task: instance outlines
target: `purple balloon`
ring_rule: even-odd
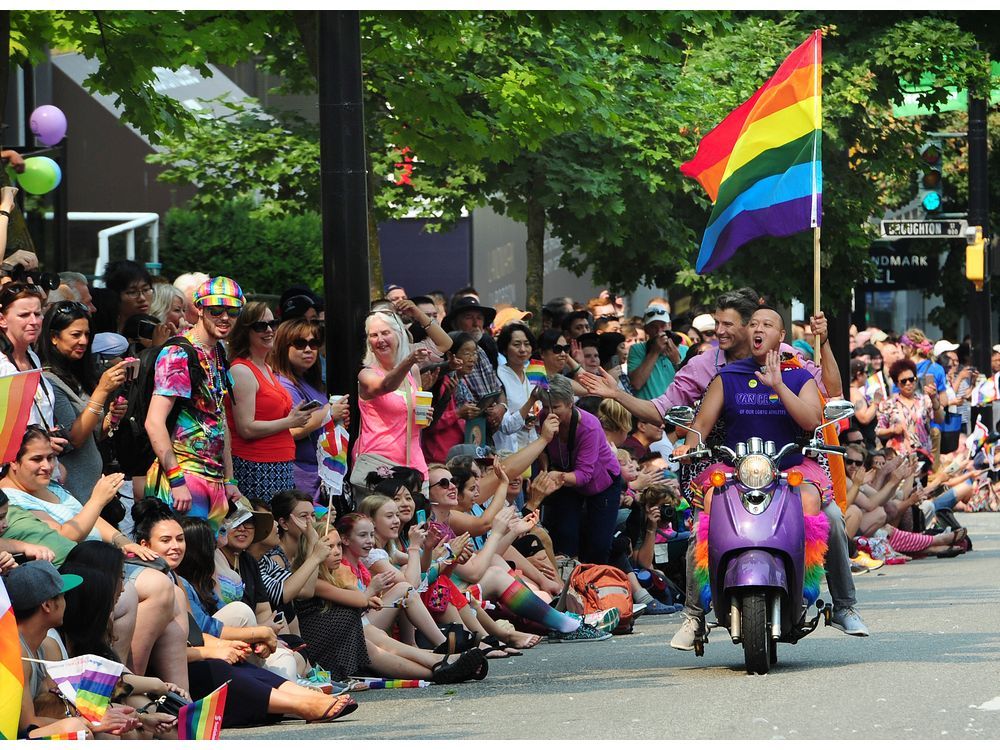
[[[43,145],[51,147],[56,145],[65,137],[67,129],[67,121],[65,115],[59,108],[52,105],[43,105],[36,108],[30,116],[30,126],[33,133]]]

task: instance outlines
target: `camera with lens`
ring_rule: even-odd
[[[21,264],[17,264],[9,269],[9,275],[13,282],[22,282],[35,284],[43,289],[51,291],[57,289],[60,285],[61,281],[57,274],[49,273],[43,273],[36,269],[29,271]]]

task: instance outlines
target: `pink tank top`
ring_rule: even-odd
[[[427,467],[420,443],[420,429],[414,422],[415,393],[420,388],[411,372],[396,391],[366,400],[359,397],[359,409],[361,417],[361,431],[354,448],[354,458],[365,453],[376,454],[398,465],[407,466],[418,470],[426,477]],[[384,378],[385,372],[375,364],[369,367]]]

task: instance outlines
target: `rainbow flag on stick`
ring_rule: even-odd
[[[20,714],[23,685],[23,671],[17,627],[10,600],[0,576],[0,739],[16,740]]]
[[[28,738],[34,740],[53,740],[57,741],[80,740],[87,740],[87,733],[81,730],[80,731],[56,734],[42,737]]]
[[[525,369],[525,373],[529,383],[533,387],[538,387],[544,390],[548,390],[549,385],[546,368],[543,362],[539,360],[530,360]]]
[[[228,681],[201,700],[182,706],[178,714],[178,740],[215,740],[220,738],[223,717],[229,683]]]
[[[329,421],[317,443],[318,474],[323,484],[331,495],[342,495],[344,478],[347,474],[348,466],[347,458],[349,439],[349,433],[343,425],[335,421]]]
[[[34,398],[41,376],[41,370],[33,370],[0,377],[0,457],[0,463],[8,463],[14,460],[27,426]]]
[[[25,659],[44,664],[49,675],[65,698],[76,707],[81,716],[92,723],[99,723],[108,709],[111,696],[124,668],[121,664],[99,656],[88,654],[57,662]]]
[[[415,688],[425,688],[431,686],[430,682],[422,680],[398,679],[357,678],[359,682],[363,682],[369,689],[392,689]]]
[[[821,225],[822,200],[821,142],[822,138],[821,75],[821,33],[817,30],[784,61],[772,78],[701,140],[695,158],[681,166],[682,173],[699,181],[714,204],[696,264],[697,273],[710,273],[730,259],[739,247],[761,236],[786,236]]]

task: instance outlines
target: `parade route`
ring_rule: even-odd
[[[370,691],[356,694],[361,708],[345,720],[315,728],[294,721],[277,726],[225,731],[224,739],[480,740],[485,739],[793,739],[994,740],[1000,738],[1000,639],[996,618],[1000,597],[996,577],[1000,555],[1000,514],[959,514],[969,528],[976,550],[954,559],[913,561],[855,577],[860,609],[873,635],[866,639],[848,637],[833,628],[821,628],[795,646],[779,645],[779,663],[768,676],[749,677],[742,669],[742,652],[717,630],[701,659],[666,646],[679,621],[679,615],[639,618],[635,634],[596,644],[543,645],[514,658],[492,661],[486,681],[416,690]]]

